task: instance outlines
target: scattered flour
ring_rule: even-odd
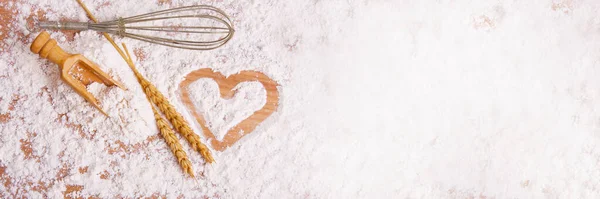
[[[184,174],[157,131],[149,104],[133,75],[116,51],[96,32],[80,32],[73,39],[60,32],[50,32],[65,51],[82,53],[123,83],[129,90],[93,85],[89,86],[111,117],[107,119],[61,81],[56,66],[29,52],[29,45],[37,33],[28,30],[24,24],[41,10],[48,20],[88,20],[75,1],[50,0],[0,1],[0,6],[14,7],[10,32],[4,32],[0,59],[0,198],[55,198],[66,197],[135,198],[146,197],[225,198],[600,198],[600,146],[600,47],[600,6],[596,0],[486,1],[449,0],[427,1],[359,0],[299,1],[264,0],[248,1],[218,0],[189,2],[182,0],[141,3],[134,1],[84,0],[101,21],[184,5],[209,4],[224,9],[232,18],[237,32],[231,42],[216,50],[203,52],[175,49],[123,39],[134,53],[139,70],[168,97],[189,121],[193,121],[178,98],[178,86],[185,75],[194,70],[208,67],[229,76],[243,70],[258,70],[280,83],[280,105],[278,110],[248,135],[223,152],[214,152],[216,163],[209,166],[181,139],[198,177],[192,180]],[[254,83],[242,84],[234,101],[218,101],[215,84],[203,80],[198,82],[194,99],[213,122],[211,127],[220,132],[260,106],[264,92]]]
[[[220,93],[218,86],[215,81],[207,78],[202,78],[189,85],[189,91],[192,102],[197,109],[192,111],[198,111],[206,120],[207,126],[215,136],[216,139],[222,141],[228,130],[250,116],[256,111],[262,108],[267,102],[265,89],[260,82],[255,81],[251,82],[243,82],[234,87],[235,95],[230,99],[222,99]]]

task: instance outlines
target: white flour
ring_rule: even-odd
[[[214,135],[216,139],[222,141],[228,130],[250,116],[256,111],[262,108],[267,102],[265,89],[260,82],[255,81],[251,82],[243,82],[234,87],[236,94],[230,99],[222,99],[220,93],[218,86],[215,81],[206,78],[202,78],[191,84],[188,88],[192,102],[198,110],[193,110],[203,115],[207,122],[207,126]]]
[[[600,4],[595,0],[479,1],[453,0],[425,1],[360,0],[302,1],[261,0],[253,1],[174,1],[170,3],[150,3],[92,0],[84,1],[101,21],[183,5],[210,4],[225,10],[233,18],[236,34],[231,42],[216,50],[203,52],[175,49],[123,39],[140,56],[136,64],[142,73],[162,91],[192,123],[176,92],[184,76],[194,70],[207,67],[228,75],[244,70],[258,70],[280,83],[280,108],[253,131],[224,152],[214,152],[216,163],[209,166],[181,139],[198,177],[192,180],[184,174],[157,131],[149,105],[135,78],[119,55],[100,35],[93,32],[80,32],[72,41],[60,32],[51,32],[64,50],[84,54],[127,86],[128,91],[96,85],[89,86],[111,118],[107,119],[61,81],[56,66],[29,52],[29,44],[38,32],[30,34],[24,25],[31,14],[43,9],[49,20],[88,20],[75,1],[34,0],[25,2],[1,2],[2,6],[13,7],[14,18],[3,42],[7,44],[0,58],[0,197],[29,197],[96,196],[101,198],[156,196],[196,198],[590,198],[599,198],[600,160],[600,77]],[[263,103],[262,90],[252,83],[238,87],[253,106],[241,106],[244,101],[219,101],[213,83],[200,81],[194,98],[212,120],[214,131],[221,132]]]

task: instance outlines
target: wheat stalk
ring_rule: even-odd
[[[150,84],[146,81],[142,82],[142,86],[152,102],[158,106],[160,110],[164,113],[166,117],[177,130],[190,144],[195,150],[199,152],[208,163],[215,162],[207,146],[200,141],[200,137],[196,134],[193,131],[185,120],[166,99],[158,90],[154,85]]]
[[[150,82],[146,79],[132,66],[132,70],[137,78],[145,93],[150,101],[157,106],[160,110],[166,117],[177,131],[179,133],[183,136],[196,151],[198,151],[207,162],[210,163],[215,162],[207,146],[200,141],[200,137],[196,134],[195,134],[186,121],[176,110],[169,102],[163,94]],[[130,57],[129,52],[123,43],[123,47],[129,59],[125,60],[131,65],[133,65],[132,61]]]
[[[182,145],[179,142],[173,131],[164,119],[158,112],[155,107],[152,103],[151,106],[156,122],[158,128],[161,135],[165,140],[167,144],[177,159],[180,166],[183,170],[191,176],[194,177],[193,169],[187,155],[183,149]],[[132,66],[132,69],[139,82],[142,86],[148,100],[152,102],[152,98],[155,98],[155,93],[161,93],[147,80]],[[133,65],[130,54],[125,44],[123,42],[123,49],[125,50],[127,58],[125,60],[131,65]]]
[[[209,163],[215,162],[207,146],[202,143],[199,136],[193,132],[193,131],[185,120],[175,109],[153,84],[143,77],[135,67],[128,50],[124,43],[123,45],[123,51],[107,33],[103,33],[104,37],[111,43],[128,65],[133,72],[147,97],[154,105],[151,104],[159,130],[167,142],[177,158],[179,163],[184,170],[193,176],[192,169],[186,154],[181,150],[181,146],[174,135],[173,131],[169,127],[165,120],[158,113],[154,107],[155,104],[167,118],[175,128],[191,145],[195,150],[199,151],[204,159]],[[86,13],[91,20],[97,23],[97,20],[81,0],[76,0]]]
[[[143,77],[135,67],[131,67],[134,74],[138,80],[144,92],[152,103],[156,105],[171,123],[176,130],[183,136],[196,151],[198,151],[207,162],[210,163],[215,162],[207,146],[202,143],[199,136],[193,132],[189,125],[185,120],[168,101],[166,98],[153,84]],[[128,58],[126,61],[130,66],[134,65],[133,64],[126,46],[123,43],[123,48]]]
[[[182,146],[177,139],[173,131],[169,127],[167,123],[157,111],[153,105],[152,108],[155,118],[158,127],[162,137],[164,138],[167,144],[177,159],[179,164],[183,170],[191,176],[194,177],[193,169],[185,151],[184,152]]]

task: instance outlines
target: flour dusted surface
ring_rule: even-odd
[[[231,16],[236,32],[231,42],[216,50],[203,52],[174,49],[123,39],[135,54],[139,70],[162,91],[190,121],[194,122],[178,98],[178,85],[189,71],[207,67],[229,76],[245,69],[264,73],[279,83],[280,99],[278,110],[248,135],[223,152],[214,152],[216,164],[205,165],[200,156],[183,143],[198,176],[191,180],[182,172],[156,129],[149,105],[135,78],[117,53],[100,35],[93,32],[81,32],[72,37],[59,31],[51,33],[65,51],[82,53],[128,87],[128,91],[97,85],[89,86],[111,117],[106,119],[60,80],[56,66],[29,52],[29,45],[35,35],[23,25],[41,14],[49,20],[88,20],[75,1],[34,0],[30,1],[7,1],[0,3],[11,12],[10,23],[2,25],[3,50],[0,57],[0,197],[59,197],[96,196],[101,198],[155,196],[198,198],[390,198],[404,197],[425,198],[599,198],[600,194],[597,181],[600,177],[599,120],[600,86],[600,19],[597,14],[600,6],[595,0],[491,1],[378,1],[372,0],[340,1],[161,1],[156,3],[122,2],[102,0],[84,1],[101,21],[184,5],[210,4],[223,9]],[[202,108],[217,120],[230,113],[226,121],[234,122],[245,113],[256,111],[256,106],[239,107],[231,101],[231,108]],[[219,103],[214,83],[198,82],[195,103]],[[250,83],[238,88],[259,107],[264,91]],[[213,126],[217,132],[232,124],[218,121]]]
[[[198,110],[189,110],[192,111],[200,111],[206,120],[207,126],[214,135],[217,140],[222,141],[228,130],[250,116],[256,111],[262,108],[266,103],[266,91],[260,82],[255,81],[251,82],[242,82],[232,89],[237,93],[230,99],[222,99],[218,86],[215,81],[207,78],[202,78],[189,85],[190,96],[193,104]]]

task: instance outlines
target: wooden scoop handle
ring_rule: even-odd
[[[45,58],[58,65],[62,68],[65,60],[73,55],[65,52],[58,46],[56,40],[50,38],[50,34],[44,30],[36,37],[31,46],[30,49],[32,52],[40,55],[40,57]]]

